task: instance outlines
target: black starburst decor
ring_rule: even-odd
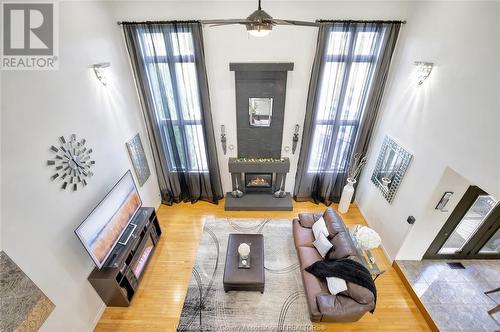
[[[93,149],[85,147],[86,141],[85,139],[78,140],[75,134],[73,134],[67,139],[63,136],[59,137],[59,140],[58,144],[50,146],[50,150],[54,155],[52,159],[47,160],[47,166],[53,166],[55,171],[50,179],[54,181],[58,180],[62,182],[61,188],[75,191],[79,188],[82,188],[88,184],[88,179],[93,176],[93,172],[91,171],[95,163],[91,156]]]

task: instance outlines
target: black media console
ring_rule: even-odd
[[[148,262],[152,255],[161,234],[161,230],[158,221],[154,208],[144,207],[139,210],[127,229],[119,241],[113,249],[109,257],[101,269],[95,268],[88,277],[89,282],[90,282],[107,306],[125,307],[129,305],[131,300],[137,289]]]

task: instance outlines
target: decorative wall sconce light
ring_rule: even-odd
[[[226,138],[225,125],[221,125],[220,130],[221,134],[221,142],[224,155],[226,155],[227,149],[226,140],[227,142]]]
[[[112,65],[108,62],[103,62],[105,63],[101,63],[95,64],[92,66],[95,74],[96,76],[103,85],[106,86],[108,82],[107,81],[106,68],[110,67]]]
[[[297,124],[296,123],[294,130],[292,142],[292,154],[296,154],[295,153],[297,146],[299,138],[299,132],[300,126]]]
[[[436,206],[435,209],[440,211],[443,212],[449,212],[445,208],[451,198],[454,193],[450,191],[449,192],[445,192],[440,200]]]
[[[414,64],[416,66],[416,70],[417,80],[418,85],[422,85],[425,80],[429,77],[434,65],[434,63],[429,62],[415,61]]]

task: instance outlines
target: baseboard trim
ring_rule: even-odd
[[[382,243],[381,243],[380,247],[388,261],[392,264],[395,260],[393,260]],[[363,218],[370,227],[373,228],[368,219],[358,203],[359,202],[355,202],[355,203]]]
[[[418,296],[413,289],[410,283],[402,271],[398,264],[396,260],[393,260],[392,266],[398,275],[403,284],[409,293],[414,302],[424,318],[431,331],[436,332],[440,332],[437,326],[423,304]]]
[[[94,331],[98,323],[104,312],[106,308],[106,306],[103,302],[101,306],[102,307],[100,307],[94,320],[92,324],[92,331]]]

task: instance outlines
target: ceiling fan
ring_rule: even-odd
[[[254,36],[261,37],[268,35],[274,25],[286,25],[307,26],[316,27],[320,25],[315,22],[299,21],[293,20],[275,19],[267,13],[261,8],[261,0],[258,0],[258,9],[256,10],[245,19],[225,19],[203,20],[202,23],[206,24],[210,24],[210,26],[218,26],[236,24],[246,25],[247,32]]]

